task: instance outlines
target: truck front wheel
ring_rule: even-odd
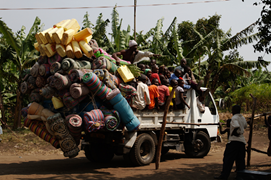
[[[196,135],[195,142],[193,144],[189,141],[185,141],[184,144],[185,150],[185,154],[189,156],[190,157],[194,157],[198,158],[206,156],[210,150],[211,146],[211,141],[209,137],[205,132],[201,131]]]
[[[155,155],[155,143],[153,139],[149,134],[145,133],[138,135],[133,147],[130,152],[130,158],[133,164],[143,166],[141,165],[146,165],[150,164],[153,160]]]
[[[85,151],[85,155],[88,160],[92,162],[110,162],[114,156],[114,152],[111,150],[111,146],[107,144],[94,143],[90,143],[92,144],[85,146],[84,151]]]

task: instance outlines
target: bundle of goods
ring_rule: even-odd
[[[80,27],[78,23],[75,19],[64,20],[56,24],[52,27],[35,35],[37,42],[33,46],[40,52],[40,56],[35,64],[29,69],[25,70],[25,76],[21,85],[20,89],[22,93],[29,96],[30,105],[22,109],[22,114],[25,118],[24,125],[38,136],[52,145],[56,148],[61,148],[65,157],[74,157],[78,155],[79,150],[78,146],[80,142],[82,132],[89,133],[100,131],[112,131],[121,130],[125,128],[129,131],[135,130],[139,127],[140,123],[134,114],[130,105],[132,105],[137,92],[133,87],[127,84],[134,80],[134,76],[129,69],[130,63],[121,59],[121,67],[117,66],[115,60],[107,52],[100,48],[97,43],[92,37],[92,31],[88,28],[79,31]]]

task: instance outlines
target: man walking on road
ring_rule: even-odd
[[[223,168],[220,176],[214,177],[214,179],[228,179],[229,176],[233,165],[234,161],[236,161],[236,171],[240,171],[245,169],[245,147],[246,143],[245,138],[243,134],[244,133],[244,129],[247,127],[247,123],[244,117],[240,114],[241,108],[239,105],[236,105],[232,107],[232,115],[233,113],[232,119],[230,125],[230,130],[229,141],[224,152],[223,164]]]

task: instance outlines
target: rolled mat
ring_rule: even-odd
[[[54,87],[55,82],[55,78],[54,75],[52,75],[47,78],[47,84],[50,86],[48,87],[54,88],[55,86]]]
[[[57,94],[56,90],[52,88],[47,84],[47,85],[40,89],[40,93],[39,91],[40,95],[41,95],[46,99],[50,99]]]
[[[78,147],[77,148],[76,143],[73,137],[70,134],[62,140],[59,141],[61,150],[64,152],[64,156],[67,157],[73,158],[73,157],[77,156],[79,151],[80,151]]]
[[[77,104],[87,97],[88,96],[83,96],[77,99],[74,99],[69,92],[65,94],[64,94],[63,98],[63,102],[66,107],[70,109],[77,105]]]
[[[88,44],[93,50],[97,50],[99,47],[96,40],[92,39],[88,42]]]
[[[21,94],[25,94],[28,90],[28,85],[26,81],[22,82],[20,86],[20,91],[23,93]]]
[[[58,54],[56,53],[55,55],[49,58],[48,57],[48,62],[51,66],[54,62],[61,62],[62,61],[62,57]]]
[[[44,64],[48,64],[48,57],[46,56],[40,56],[37,61],[39,64],[40,65]]]
[[[71,83],[70,78],[69,80],[68,75],[61,75],[60,73],[56,73],[54,74],[55,80],[55,87],[58,91],[59,90],[65,89],[70,87]]]
[[[85,73],[89,72],[93,72],[92,71],[91,69],[79,69],[81,70],[77,69],[73,69],[69,71],[69,77],[72,83],[78,83],[82,82],[82,79]]]
[[[27,78],[28,88],[31,89],[35,89],[36,87],[36,78],[32,76],[29,76],[28,80]]]
[[[97,69],[93,70],[93,73],[97,75],[100,80],[108,87],[112,89],[116,89],[118,85],[118,81],[117,77],[108,72],[108,70],[104,69]]]
[[[85,95],[89,94],[90,90],[88,88],[85,84],[73,83],[70,87],[70,93],[73,98],[77,99],[81,97],[81,96],[85,96]]]
[[[50,67],[50,73],[53,74],[54,74],[60,70],[61,70],[61,63],[57,62],[54,62]]]
[[[107,94],[109,94],[112,90],[109,88],[99,80],[99,78],[93,73],[86,73],[83,77],[83,81],[88,87],[93,94],[93,95],[97,95],[99,98],[103,100],[106,99]]]
[[[36,79],[36,86],[40,88],[44,87],[46,84],[46,79],[44,77],[38,76]]]
[[[85,130],[88,132],[94,132],[100,129],[104,126],[104,116],[101,110],[100,109],[96,109],[89,112],[86,112],[83,119],[85,124]]]
[[[70,58],[67,58],[63,59],[63,60],[61,64],[63,70],[68,72],[73,69],[91,69],[91,63],[88,61],[83,60],[81,61],[76,61]]]
[[[132,131],[137,129],[139,127],[140,123],[140,122],[134,114],[130,106],[124,97],[120,93],[118,94],[110,100],[109,101],[113,106],[114,109],[117,110],[120,116],[121,121],[126,127],[128,131]]]
[[[120,119],[119,114],[116,110],[109,110],[105,107],[103,106],[101,107],[100,108],[100,109],[103,113],[105,117],[104,121],[105,127],[107,130],[112,131],[116,130],[118,127],[120,123]]]
[[[39,94],[40,89],[38,88],[39,89],[35,89],[30,93],[29,100],[31,102],[37,102],[38,103],[42,101],[43,100],[43,96]]]
[[[42,76],[48,77],[51,73],[50,72],[50,66],[52,65],[48,64],[43,64],[39,66],[39,74]]]
[[[28,126],[31,131],[42,139],[49,143],[56,148],[58,148],[60,147],[59,142],[56,138],[57,137],[53,136],[48,132],[44,123],[40,121],[30,120],[26,119],[28,120],[25,120],[25,124],[27,125],[28,124],[30,125]]]
[[[31,76],[36,77],[38,76],[39,72],[38,73],[39,69],[39,64],[37,63],[35,63],[32,67],[30,71]]]
[[[75,114],[71,114],[71,115],[66,116],[65,121],[69,130],[70,133],[75,140],[77,145],[80,143],[81,134],[82,128],[82,119],[79,115]]]
[[[63,139],[70,134],[69,133],[69,132],[65,124],[64,120],[61,115],[60,113],[58,113],[54,114],[54,115],[47,118],[47,121],[49,125],[50,130],[52,131],[57,138],[57,139],[61,140],[59,139]]]

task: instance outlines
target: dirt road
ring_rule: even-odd
[[[172,150],[164,156],[162,157],[159,170],[155,170],[155,162],[147,166],[135,167],[130,166],[123,160],[122,156],[115,156],[113,160],[109,163],[100,164],[98,163],[95,164],[88,161],[85,157],[82,150],[77,158],[69,159],[65,158],[62,154],[42,155],[37,154],[33,155],[0,155],[0,179],[15,179],[24,180],[33,179],[52,180],[75,179],[124,179],[141,180],[145,179],[160,180],[173,180],[177,179],[188,180],[206,180],[213,179],[213,176],[220,173],[222,166],[222,161],[225,144],[225,143],[212,143],[212,147],[210,152],[205,158],[187,158],[183,152],[179,152]],[[251,167],[252,170],[259,170],[271,172],[271,158],[266,155],[255,152],[252,152]],[[262,136],[261,133],[254,136],[253,147],[266,151],[268,141],[266,136]],[[235,174],[233,169],[229,179],[234,179]]]

